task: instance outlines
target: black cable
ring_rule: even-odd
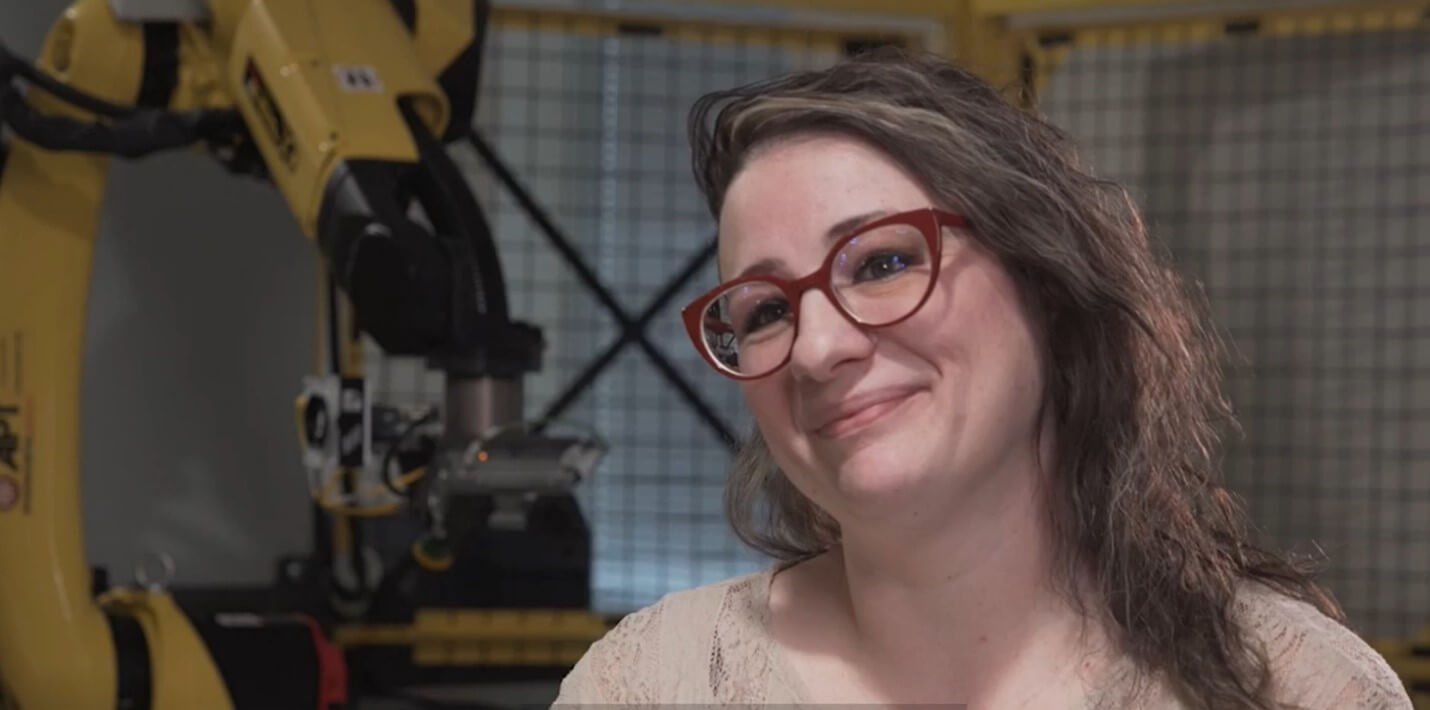
[[[42,71],[29,62],[13,54],[4,45],[0,43],[0,79],[8,81],[11,76],[19,75],[38,87],[60,99],[77,107],[106,117],[120,117],[134,113],[135,109],[115,104],[65,84]]]
[[[212,140],[242,130],[243,124],[241,115],[233,109],[201,110],[178,112],[149,109],[134,112],[112,121],[84,121],[62,116],[45,115],[32,108],[14,87],[0,91],[0,116],[21,138],[47,150],[72,150],[115,154],[127,158],[138,158],[155,152],[185,147],[199,140]]]
[[[25,140],[47,150],[74,150],[117,154],[126,158],[137,158],[154,152],[185,147],[199,140],[217,143],[243,132],[244,124],[240,113],[233,109],[200,109],[178,112],[155,108],[136,108],[120,106],[68,85],[45,73],[0,45],[0,119]],[[92,121],[43,114],[29,105],[18,87],[10,84],[14,76],[23,77],[34,86],[76,107],[99,115],[109,120]]]
[[[408,423],[392,444],[388,448],[384,455],[381,471],[381,478],[384,485],[393,493],[400,496],[405,495],[405,491],[398,487],[391,474],[391,465],[396,453],[410,436],[421,426],[435,420],[437,413],[436,408],[430,408],[424,415]]]

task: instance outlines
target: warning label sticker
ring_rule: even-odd
[[[2,329],[0,333],[0,512],[11,511],[18,506],[27,514],[30,508],[29,492],[30,486],[32,444],[31,439],[33,413],[27,403],[27,398],[20,394],[25,391],[25,364],[26,339],[22,330]]]
[[[19,434],[15,429],[17,424],[11,423],[18,420],[19,410],[18,406],[12,406],[0,405],[0,466],[7,468],[9,473],[14,474],[20,473],[19,465],[16,459],[20,446]]]
[[[17,502],[23,502],[23,510],[28,513],[29,505],[28,497],[21,494],[28,491],[30,470],[30,442],[28,413],[20,398],[7,394],[0,394],[0,511],[7,511],[15,507]]]

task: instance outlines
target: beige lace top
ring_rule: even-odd
[[[628,616],[591,648],[562,682],[556,705],[639,704],[800,704],[810,697],[797,674],[787,665],[768,630],[768,593],[777,564],[760,572],[665,596],[654,604]],[[1243,593],[1236,606],[1272,660],[1278,699],[1289,706],[1319,709],[1412,708],[1406,690],[1384,659],[1355,634],[1310,606],[1264,589]],[[1155,689],[1135,702],[1136,707],[1182,708],[1166,689]]]

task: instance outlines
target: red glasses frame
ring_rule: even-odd
[[[733,371],[718,361],[710,351],[702,333],[702,316],[714,299],[731,288],[747,283],[762,282],[776,286],[785,296],[790,306],[794,327],[793,337],[798,338],[799,312],[801,296],[810,289],[820,290],[840,314],[856,326],[881,328],[897,324],[917,313],[927,300],[939,275],[942,258],[942,227],[967,228],[967,220],[959,215],[934,208],[921,208],[887,216],[863,225],[838,239],[833,245],[820,268],[805,276],[791,280],[768,274],[751,275],[723,283],[695,299],[682,309],[681,314],[689,337],[702,357],[720,373],[737,380],[752,380],[762,378],[777,372],[788,363],[793,348],[778,365],[759,375],[744,375]],[[928,242],[932,265],[928,286],[916,305],[905,315],[893,321],[872,325],[861,321],[846,309],[834,291],[831,282],[835,257],[850,241],[868,232],[893,224],[903,224],[917,227]]]

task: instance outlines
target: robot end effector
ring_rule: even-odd
[[[351,300],[360,326],[390,355],[426,356],[433,365],[455,376],[513,378],[539,369],[543,344],[539,329],[510,321],[503,277],[488,223],[452,160],[404,99],[397,100],[418,150],[417,161],[349,160],[335,166],[325,186],[317,217],[316,237],[334,280]]]
[[[446,151],[405,103],[399,100],[420,156],[415,163],[352,159],[336,166],[325,187],[316,225],[316,237],[333,279],[351,301],[359,329],[369,334],[389,355],[425,357],[431,367],[447,373],[448,405],[444,423],[452,440],[452,429],[471,431],[474,424],[451,420],[475,412],[472,405],[453,408],[453,393],[472,389],[472,381],[491,379],[518,384],[522,375],[539,370],[544,342],[540,329],[509,318],[504,280],[488,223]],[[520,418],[521,402],[488,397],[480,408],[487,409],[484,425],[501,424]],[[516,411],[491,411],[513,403]]]
[[[451,159],[414,113],[403,107],[421,158],[415,163],[352,160],[336,167],[327,185],[317,221],[316,235],[333,279],[351,301],[358,325],[389,355],[423,356],[430,367],[446,374],[437,446],[429,466],[429,479],[439,496],[464,490],[509,492],[566,489],[588,475],[605,446],[592,440],[557,438],[535,434],[522,425],[522,376],[540,369],[544,339],[539,328],[509,319],[503,279],[489,226]],[[386,461],[379,475],[388,478]]]

